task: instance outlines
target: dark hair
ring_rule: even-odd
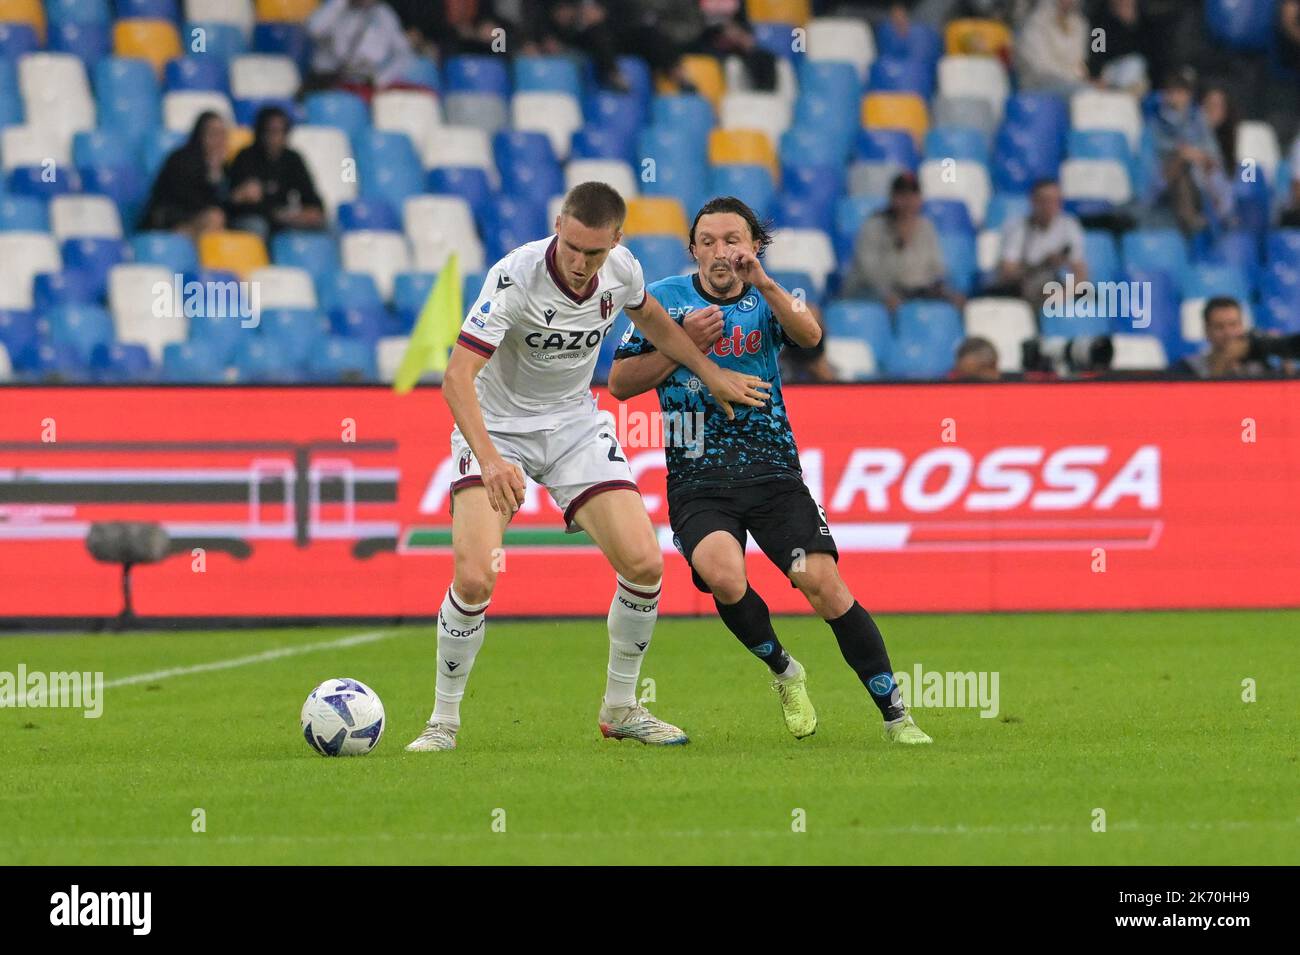
[[[1228,296],[1215,296],[1208,299],[1203,308],[1202,316],[1204,322],[1208,325],[1212,312],[1218,309],[1225,308],[1235,308],[1240,310],[1240,303],[1235,298]]]
[[[956,359],[960,360],[968,355],[979,354],[992,358],[996,362],[998,358],[996,348],[989,339],[978,336],[972,336],[963,340],[959,345],[956,352]]]
[[[1043,177],[1034,181],[1031,187],[1030,194],[1037,193],[1039,189],[1049,186],[1059,186],[1059,181],[1051,177]]]
[[[772,241],[772,235],[770,229],[747,204],[740,199],[733,196],[719,196],[708,201],[698,211],[691,225],[689,236],[689,246],[693,247],[695,243],[696,229],[702,216],[714,214],[736,214],[746,222],[752,238],[757,246],[757,255],[761,256]]]
[[[587,227],[597,229],[612,226],[616,229],[621,229],[627,214],[626,204],[617,191],[603,182],[587,181],[574,186],[565,196],[560,215],[572,217]]]
[[[896,175],[891,182],[889,193],[891,197],[903,193],[917,193],[921,192],[919,181],[914,173],[904,170]]]
[[[224,118],[216,112],[211,110],[205,110],[197,117],[193,125],[189,136],[182,148],[191,151],[200,151],[202,147],[202,135],[205,128],[211,121],[218,120],[224,122]]]
[[[268,125],[276,119],[282,119],[286,125],[286,131],[292,128],[292,119],[287,111],[278,105],[269,105],[262,108],[257,112],[254,125],[254,141],[260,145],[264,139]]]

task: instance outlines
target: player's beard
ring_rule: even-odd
[[[722,298],[728,297],[736,292],[737,278],[736,273],[728,267],[719,268],[715,265],[701,273],[702,280],[709,290],[715,297]]]

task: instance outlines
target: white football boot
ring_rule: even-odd
[[[654,716],[641,704],[612,708],[603,704],[598,717],[599,728],[604,737],[620,740],[633,739],[649,745],[681,745],[690,742],[683,730]]]
[[[424,752],[456,749],[457,744],[456,737],[459,726],[454,724],[429,721],[420,735],[404,748],[409,752]]]

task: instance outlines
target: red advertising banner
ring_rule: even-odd
[[[808,484],[826,512],[840,547],[842,572],[859,599],[874,611],[919,611],[1300,606],[1300,382],[1059,384],[822,386],[784,389]],[[0,388],[0,618],[115,615],[121,606],[120,569],[93,561],[83,542],[94,521],[159,521],[174,540],[170,558],[134,571],[135,611],[142,616],[401,617],[434,615],[451,575],[449,414],[436,388],[401,397],[383,388]],[[583,535],[565,535],[559,513],[543,490],[533,485],[509,532],[493,613],[508,615],[604,615],[612,595],[613,573]],[[666,525],[661,421],[652,395],[622,405],[602,394],[599,402],[613,417],[666,555],[663,613],[712,613],[712,601],[695,590]],[[754,551],[751,577],[775,612],[803,612],[807,606],[781,575]]]

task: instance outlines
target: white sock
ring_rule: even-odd
[[[607,619],[610,643],[607,683],[604,699],[605,704],[610,707],[633,706],[636,701],[636,691],[642,660],[651,640],[656,619],[661,587],[660,581],[650,585],[634,584],[617,575],[617,589]]]
[[[802,666],[792,657],[790,657],[787,666],[781,673],[775,674],[775,678],[780,681],[785,682],[798,678],[802,673]]]
[[[437,634],[437,665],[435,705],[431,720],[460,726],[459,708],[473,663],[483,643],[486,626],[485,613],[489,600],[477,605],[466,602],[449,587],[438,615]]]

